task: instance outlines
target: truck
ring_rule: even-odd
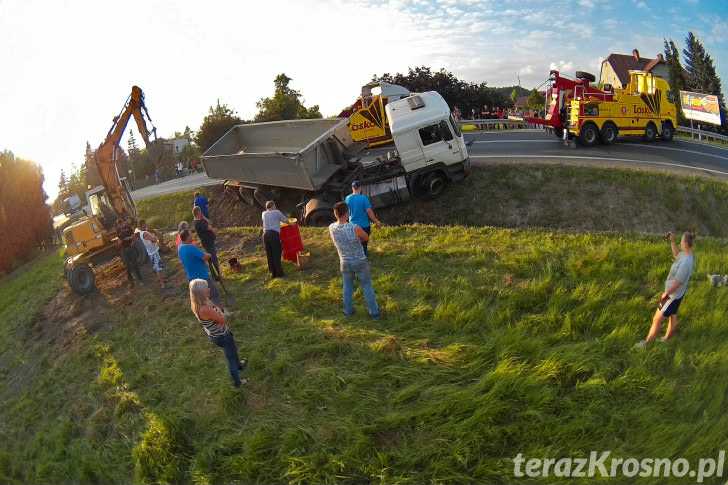
[[[410,91],[404,87],[382,81],[367,84],[362,87],[360,97],[352,106],[342,111],[337,117],[342,118],[348,118],[350,122],[349,126],[353,140],[371,146],[385,145],[393,140],[386,113],[386,107],[388,103],[410,96]]]
[[[121,151],[119,143],[130,118],[134,116],[140,134],[153,158],[158,159],[163,150],[164,139],[156,139],[156,128],[152,127],[152,132],[147,129],[145,118],[151,121],[144,102],[144,94],[139,87],[133,86],[132,91],[119,115],[113,118],[112,126],[103,142],[95,152],[94,164],[100,177],[102,184],[87,191],[86,196],[92,213],[75,222],[63,230],[63,239],[65,243],[68,257],[65,263],[64,272],[67,281],[72,290],[81,295],[89,293],[95,286],[94,268],[112,260],[120,255],[120,244],[118,240],[116,226],[118,220],[122,219],[136,226],[137,211],[127,180],[119,175],[119,155]],[[135,240],[133,246],[137,263],[141,264],[147,259],[146,250],[140,240]],[[152,133],[155,139],[150,141]]]
[[[351,192],[351,183],[358,179],[363,185],[362,193],[368,196],[375,209],[408,200],[413,193],[428,199],[435,199],[444,193],[449,183],[467,178],[470,170],[470,160],[459,124],[455,121],[446,102],[439,93],[431,91],[388,102],[386,110],[395,149],[385,154],[367,157],[362,155],[363,145],[352,138],[348,118],[309,119],[238,125],[231,129],[202,155],[201,159],[208,177],[223,180],[227,191],[236,191],[241,200],[250,203],[256,201],[263,207],[266,200],[275,198],[276,190],[284,189],[296,191],[300,197],[300,224],[322,226],[334,221],[333,206]]]
[[[550,74],[549,85],[546,92],[549,105],[545,119],[529,118],[530,123],[544,126],[558,137],[566,141],[577,139],[580,144],[588,147],[596,145],[600,141],[607,146],[613,144],[619,135],[641,136],[644,141],[653,142],[658,136],[664,141],[672,141],[677,125],[675,99],[667,82],[649,73],[641,71],[630,71],[630,83],[623,89],[614,88],[607,83],[599,89],[590,85],[595,79],[594,75],[581,71],[576,71],[576,79],[570,79],[553,70]]]

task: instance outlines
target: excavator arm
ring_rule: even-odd
[[[158,143],[162,140],[156,140],[156,129],[153,125],[144,102],[144,94],[138,86],[133,86],[131,94],[127,100],[119,115],[114,118],[112,126],[107,135],[105,140],[99,147],[96,153],[95,162],[104,187],[111,203],[118,216],[131,220],[136,220],[136,208],[129,191],[122,183],[119,171],[119,157],[121,150],[119,143],[131,116],[135,119],[139,133],[144,141],[146,146],[157,164],[161,150]],[[145,117],[149,120],[152,129],[151,133],[147,128]],[[154,140],[150,142],[150,135],[154,135]]]

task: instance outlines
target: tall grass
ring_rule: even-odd
[[[374,287],[385,317],[369,320],[360,290],[355,293],[355,317],[343,317],[338,259],[325,229],[302,228],[302,237],[315,265],[305,273],[285,262],[286,279],[268,280],[264,252],[244,255],[230,251],[244,263],[242,273],[225,272],[228,288],[236,295],[239,307],[230,323],[243,356],[250,358],[248,388],[233,390],[220,350],[209,343],[189,310],[179,262],[166,258],[166,270],[177,289],[176,298],[161,299],[151,289],[137,288],[129,295],[104,292],[106,324],[97,332],[79,340],[61,361],[35,358],[44,351],[29,344],[15,320],[3,319],[4,347],[17,356],[0,374],[0,481],[10,483],[50,482],[155,483],[479,483],[524,481],[513,475],[513,457],[587,457],[592,450],[609,450],[616,457],[683,457],[693,460],[714,456],[728,438],[725,413],[728,327],[723,324],[728,292],[709,285],[703,274],[720,271],[728,245],[724,239],[699,238],[696,243],[697,264],[674,340],[638,352],[631,347],[645,336],[670,262],[670,249],[663,236],[458,227],[406,226],[375,230],[370,248]],[[34,302],[14,296],[33,291],[42,276],[26,276],[0,287],[4,316],[32,312]],[[644,483],[683,483],[685,478],[633,478]],[[58,261],[41,261],[33,275],[46,275]],[[534,483],[573,482],[569,478],[550,477],[527,479]],[[52,286],[34,293],[38,305],[52,296]],[[229,234],[246,238],[256,229],[236,229]],[[583,480],[602,484],[609,480],[598,477]]]

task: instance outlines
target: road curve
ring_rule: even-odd
[[[515,129],[511,130],[496,130],[465,134],[466,142],[473,142],[468,149],[473,165],[495,163],[557,163],[665,171],[682,175],[706,177],[728,181],[728,147],[677,138],[671,142],[660,142],[646,143],[622,137],[615,144],[608,146],[582,147],[577,144],[575,148],[567,147],[556,137],[539,129]],[[207,186],[222,184],[223,180],[209,178],[202,172],[133,191],[132,196],[135,200]],[[371,150],[368,155],[391,151],[392,147]]]
[[[600,145],[587,148],[577,144],[575,148],[567,147],[556,137],[541,130],[510,130],[506,131],[488,132],[472,135],[466,135],[466,140],[473,142],[469,149],[469,153],[474,164],[499,163],[559,163],[666,171],[683,175],[701,176],[723,180],[728,180],[728,147],[724,147],[696,141],[677,139],[671,142],[660,142],[646,143],[626,138],[620,138],[617,143],[609,146]]]

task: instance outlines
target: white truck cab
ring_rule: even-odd
[[[390,123],[391,132],[405,170],[410,172],[437,164],[448,167],[453,165],[461,167],[463,162],[468,159],[467,150],[459,124],[455,122],[444,99],[437,92],[424,92],[388,104],[386,108]]]

